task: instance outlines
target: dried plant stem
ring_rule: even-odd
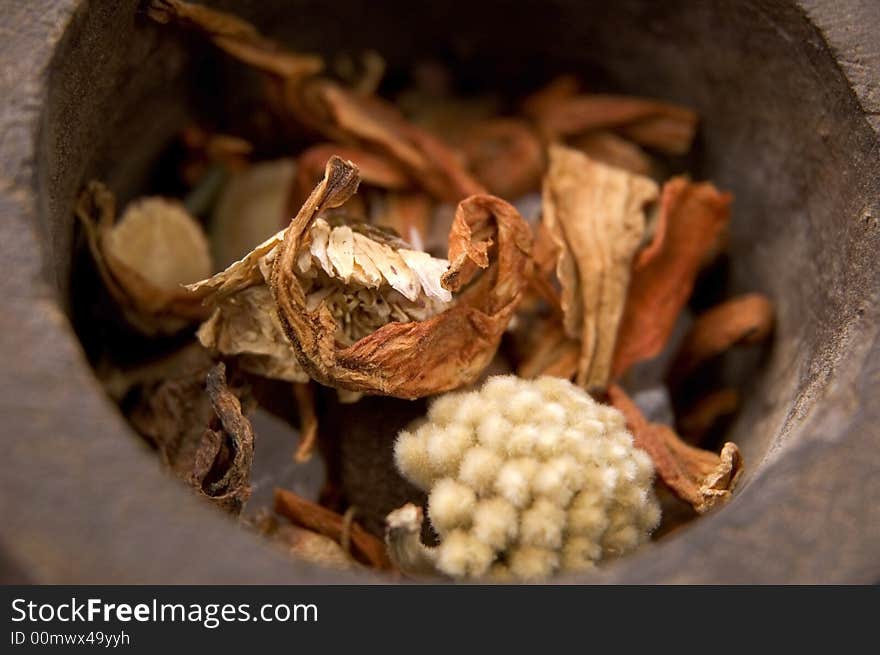
[[[287,518],[296,525],[329,537],[335,541],[341,542],[345,533],[345,520],[342,516],[286,490],[276,488],[274,495],[274,510]],[[350,538],[353,556],[359,561],[369,566],[379,569],[390,569],[391,565],[381,541],[367,532],[358,523],[351,521]]]
[[[315,411],[315,397],[311,383],[293,383],[293,390],[298,409],[300,420],[300,439],[298,447],[294,455],[294,462],[301,463],[308,461],[311,457],[318,437],[319,425],[317,415]]]

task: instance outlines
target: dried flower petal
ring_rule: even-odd
[[[300,121],[335,141],[354,144],[385,156],[402,168],[427,191],[441,200],[457,201],[468,195],[482,192],[483,188],[467,173],[455,152],[437,138],[406,120],[394,106],[374,96],[366,97],[350,92],[331,80],[315,78],[304,82],[296,81],[285,84],[285,96],[288,108]]]
[[[615,95],[585,94],[560,99],[556,102],[540,103],[537,107],[532,103],[531,114],[545,134],[556,137],[573,135],[597,129],[612,128],[633,141],[669,154],[684,154],[689,150],[696,130],[697,116],[693,111],[681,106],[659,101],[635,97]]]
[[[478,181],[492,193],[504,198],[513,199],[539,189],[545,165],[543,148],[540,139],[530,124],[523,120],[506,118],[496,118],[475,123],[465,130],[460,145],[469,167]]]
[[[730,415],[738,409],[740,400],[738,392],[730,387],[710,392],[699,399],[689,407],[683,411],[678,423],[683,437],[692,443],[699,443],[721,417]]]
[[[226,381],[225,366],[221,361],[207,375],[207,391],[215,416],[205,433],[196,455],[190,482],[220,506],[236,513],[240,511],[250,495],[250,475],[253,459],[254,437],[253,429],[248,419],[243,416],[241,404],[237,396],[228,389]]]
[[[635,404],[618,385],[609,385],[608,392],[610,402],[623,413],[628,427],[633,435],[636,446],[644,450],[650,455],[659,478],[680,498],[691,504],[698,513],[704,513],[712,508],[729,500],[743,471],[742,458],[736,445],[731,442],[725,443],[720,455],[688,445],[679,438],[671,428],[661,424],[648,422]]]
[[[214,211],[210,227],[211,246],[218,266],[226,267],[245,255],[270,235],[274,234],[286,223],[288,216],[286,209],[287,197],[297,168],[291,159],[281,159],[275,161],[261,162],[231,176],[225,186]]]
[[[668,340],[680,312],[691,295],[695,279],[704,259],[705,253],[711,249],[729,221],[731,196],[720,192],[710,183],[693,183],[680,177],[668,181],[663,187],[659,217],[652,243],[640,253],[634,267],[614,358],[613,376],[617,378],[635,363],[658,355]]]
[[[604,130],[595,130],[571,139],[571,146],[583,152],[591,158],[611,166],[615,166],[639,175],[650,176],[654,169],[654,164],[650,156],[643,151],[638,145],[610,131]]]
[[[316,56],[291,53],[276,43],[264,37],[249,23],[231,14],[211,9],[205,6],[177,0],[152,0],[148,8],[150,17],[160,23],[176,22],[182,25],[200,30],[218,47],[237,59],[267,73],[286,78],[292,78],[320,73],[324,67],[322,59]]]
[[[358,180],[356,167],[335,157],[328,164],[325,177],[292,222],[275,258],[270,284],[282,323],[300,362],[312,378],[324,384],[352,390],[408,398],[414,398],[471,383],[491,360],[504,330],[521,298],[530,247],[529,228],[510,205],[492,196],[474,196],[460,203],[450,238],[450,265],[442,279],[442,289],[455,293],[473,281],[453,307],[426,320],[391,322],[342,349],[337,341],[338,321],[324,302],[311,309],[303,285],[294,272],[296,255],[306,233],[324,208],[341,204],[355,192]],[[490,263],[487,248],[497,240],[497,260]],[[478,268],[488,268],[490,273],[473,280]]]
[[[684,340],[673,364],[670,376],[675,381],[680,381],[702,364],[727,350],[737,344],[752,344],[759,343],[768,337],[773,325],[773,305],[764,295],[752,293],[726,300],[697,317]]]
[[[143,198],[130,204],[121,218],[115,225],[115,198],[103,184],[93,181],[85,189],[77,201],[76,212],[84,227],[89,247],[107,289],[120,306],[129,322],[145,334],[172,333],[205,316],[205,308],[181,286],[210,274],[212,266],[207,240],[200,226],[178,203],[157,197]]]
[[[343,538],[345,522],[342,516],[286,490],[276,488],[274,496],[274,510],[295,524],[330,538],[338,542]],[[353,556],[359,561],[376,569],[390,569],[391,565],[382,542],[367,532],[358,523],[351,523],[350,540]]]
[[[581,340],[581,352],[577,380],[580,385],[590,388],[604,388],[609,379],[619,323],[625,302],[633,256],[640,244],[645,228],[645,205],[655,199],[658,187],[650,179],[596,162],[579,152],[562,146],[551,146],[550,164],[544,185],[544,221],[560,249],[557,265],[557,275],[562,288],[561,304],[566,334]]]

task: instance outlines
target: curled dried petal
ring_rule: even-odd
[[[324,178],[292,222],[274,260],[270,284],[281,322],[303,368],[316,380],[327,385],[351,390],[413,399],[473,382],[493,357],[502,334],[522,296],[528,262],[531,236],[527,225],[511,205],[491,196],[473,196],[459,204],[450,239],[450,265],[442,279],[443,287],[454,293],[469,284],[452,308],[425,320],[389,323],[347,347],[340,347],[335,336],[338,324],[326,304],[310,308],[301,282],[294,273],[296,254],[308,230],[324,207],[345,201],[357,188],[357,168],[335,156],[328,163]],[[497,257],[490,264],[489,247],[497,242]],[[474,280],[478,269],[488,270]]]
[[[738,409],[740,400],[738,392],[730,387],[710,392],[696,401],[693,405],[684,410],[678,422],[682,436],[692,443],[699,443],[721,417],[730,415]]]
[[[160,23],[174,22],[201,31],[218,47],[237,59],[267,73],[286,78],[292,78],[317,74],[323,70],[324,64],[320,57],[289,52],[278,44],[260,34],[253,25],[231,14],[180,0],[152,0],[148,7],[149,16]]]
[[[645,206],[657,196],[657,185],[651,180],[592,160],[582,153],[562,146],[551,146],[550,164],[544,185],[544,222],[559,248],[557,275],[562,289],[561,304],[566,334],[581,341],[581,353],[577,378],[578,384],[590,388],[604,388],[609,379],[616,340],[628,288],[633,257],[641,242],[645,228]]]
[[[120,306],[129,322],[145,334],[172,333],[205,316],[207,310],[180,285],[202,278],[211,272],[212,265],[207,240],[200,226],[178,203],[159,197],[143,198],[130,204],[119,221],[115,223],[115,200],[113,194],[101,183],[94,181],[89,183],[78,199],[75,212],[84,227],[90,250],[107,289]]]
[[[636,174],[650,176],[654,169],[654,164],[650,156],[643,151],[638,145],[610,131],[604,130],[594,130],[586,133],[571,140],[571,145],[590,157],[608,165],[622,168]]]
[[[475,177],[493,194],[510,199],[517,198],[539,188],[545,165],[543,147],[537,134],[527,121],[507,118],[497,118],[476,123],[466,130],[461,141],[461,148]]]
[[[712,249],[729,220],[731,195],[719,192],[711,183],[693,183],[679,176],[667,182],[663,188],[657,226],[652,243],[639,254],[633,272],[614,356],[613,376],[618,378],[634,363],[654,357],[660,353],[670,336],[678,316],[691,294],[695,280],[707,251]]]
[[[769,299],[760,294],[753,293],[727,300],[713,307],[697,317],[684,340],[672,366],[671,378],[678,382],[704,363],[737,344],[752,344],[759,343],[768,337],[773,325],[773,307]]]
[[[736,445],[731,442],[726,442],[720,455],[688,445],[679,438],[672,429],[664,425],[647,421],[635,404],[618,385],[609,385],[608,394],[611,404],[623,413],[636,445],[650,455],[659,478],[680,498],[691,504],[698,513],[704,513],[716,506],[729,500],[743,471],[742,458]]]
[[[545,134],[556,136],[567,136],[604,128],[614,128],[630,139],[643,145],[655,148],[669,154],[685,154],[690,148],[697,127],[697,116],[693,111],[679,105],[648,99],[617,95],[585,94],[564,98],[552,103],[541,103],[537,108],[533,107],[531,116],[536,120]]]
[[[249,420],[243,415],[240,400],[227,386],[224,363],[218,363],[207,375],[207,391],[215,416],[205,433],[196,455],[190,482],[215,502],[231,511],[239,512],[250,495],[250,474],[253,460],[254,432]]]

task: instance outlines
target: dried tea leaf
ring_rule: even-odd
[[[253,25],[231,14],[208,8],[202,5],[176,0],[152,0],[148,7],[149,17],[160,23],[176,22],[181,25],[201,31],[218,47],[233,57],[262,71],[285,78],[294,78],[320,73],[325,65],[320,57],[289,52],[278,44],[262,36]]]
[[[345,533],[345,521],[344,517],[326,508],[311,502],[289,491],[276,488],[274,510],[297,525],[330,538],[338,542],[342,540]],[[387,557],[383,543],[355,522],[351,522],[349,534],[352,555],[360,562],[376,569],[386,570],[391,568],[391,564]]]
[[[296,165],[291,159],[280,159],[275,161],[261,162],[231,176],[224,188],[213,214],[210,231],[212,249],[217,266],[226,267],[244,256],[268,236],[276,233],[287,221],[286,207],[288,194],[294,179]]]
[[[650,176],[654,170],[654,163],[649,155],[642,150],[638,145],[608,130],[594,130],[573,138],[570,142],[571,146],[587,155],[591,158],[611,166],[621,168],[635,174]]]
[[[722,417],[730,415],[737,411],[740,403],[739,394],[736,389],[726,388],[710,392],[699,399],[683,412],[678,422],[682,436],[692,443],[699,443],[704,437]]]
[[[205,316],[205,309],[182,285],[202,278],[213,270],[207,240],[200,226],[178,203],[159,197],[142,198],[130,204],[119,221],[115,223],[115,200],[113,194],[101,183],[94,181],[89,183],[78,199],[75,212],[84,227],[89,247],[107,289],[119,305],[130,323],[145,334],[172,333]]]
[[[752,344],[759,343],[768,337],[772,328],[774,315],[772,303],[762,294],[751,293],[727,300],[713,307],[697,317],[685,338],[673,364],[670,376],[677,383],[701,365],[737,344]]]
[[[611,404],[621,411],[626,420],[628,429],[632,432],[636,446],[646,451],[652,459],[659,478],[680,498],[691,504],[696,511],[701,514],[729,500],[743,471],[742,458],[736,445],[731,442],[725,443],[720,455],[688,445],[679,438],[671,428],[662,424],[648,422],[635,404],[619,386],[611,384],[607,390]]]
[[[640,253],[634,266],[623,318],[620,325],[617,348],[614,357],[613,377],[618,378],[634,363],[652,358],[661,352],[674,328],[677,317],[691,295],[694,283],[707,251],[711,250],[729,221],[731,195],[719,192],[711,183],[693,183],[679,176],[667,182],[663,188],[657,225],[652,243]]]
[[[560,249],[557,261],[557,275],[562,289],[561,304],[566,334],[582,343],[577,379],[579,385],[589,388],[604,388],[609,380],[618,328],[626,297],[633,257],[641,242],[645,227],[645,206],[657,197],[657,185],[650,179],[602,164],[573,149],[557,145],[551,147],[549,169],[544,182],[544,223]]]
[[[697,126],[697,115],[691,110],[678,105],[654,100],[620,95],[584,94],[559,99],[555,102],[532,103],[527,109],[544,134],[552,138],[564,137],[598,129],[614,129],[632,141],[674,155],[685,154],[690,148]]]
[[[424,320],[390,322],[348,346],[338,342],[339,323],[326,302],[308,303],[307,289],[295,272],[301,246],[323,208],[342,205],[356,190],[358,181],[357,169],[350,163],[334,157],[328,164],[325,177],[292,222],[274,260],[270,284],[285,331],[297,352],[297,359],[313,379],[329,386],[412,399],[471,383],[492,359],[502,334],[522,296],[528,263],[531,236],[527,225],[510,205],[493,196],[473,196],[459,204],[450,237],[449,267],[442,277],[442,286],[426,285],[425,269],[421,267],[420,285],[425,293],[458,292],[468,285],[451,308]],[[414,261],[433,262],[426,254],[406,253]],[[475,280],[478,269],[488,269]],[[489,247],[496,251],[490,262]],[[400,273],[392,263],[392,272]]]
[[[220,506],[235,513],[239,513],[250,495],[250,474],[253,460],[254,434],[250,421],[243,415],[240,400],[227,386],[225,366],[221,361],[207,375],[207,391],[215,416],[205,431],[196,454],[190,481],[192,485]]]
[[[461,149],[473,174],[492,194],[509,199],[517,198],[540,188],[541,180],[545,167],[544,150],[538,135],[528,122],[519,119],[505,118],[496,118],[476,123],[465,129],[460,142]]]

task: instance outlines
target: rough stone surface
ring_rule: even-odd
[[[462,66],[473,79],[514,86],[538,80],[548,71],[568,70],[586,74],[603,86],[692,104],[705,119],[695,164],[700,174],[735,192],[733,288],[765,291],[777,302],[780,325],[763,373],[749,389],[732,437],[742,445],[751,473],[730,506],[588,579],[600,582],[869,582],[880,580],[880,403],[876,391],[880,376],[880,260],[880,149],[877,132],[880,47],[878,5],[870,0],[750,0],[593,3],[527,0],[506,16],[505,30],[481,30],[493,3],[471,2],[469,27],[462,25],[452,4],[442,4],[426,25],[421,5],[394,1],[377,13],[371,3],[352,3],[344,13],[318,0],[302,0],[294,13],[285,2],[225,2],[299,48],[373,47],[380,42],[391,63],[408,61],[435,42],[449,45],[440,55]],[[352,579],[288,562],[161,473],[155,458],[132,434],[92,376],[66,313],[74,231],[69,206],[81,182],[97,174],[124,198],[136,192],[161,146],[193,110],[191,45],[148,24],[134,2],[41,1],[8,3],[0,40],[0,248],[5,273],[0,277],[0,414],[3,418],[4,471],[0,478],[0,572],[8,578],[48,582],[298,582]],[[285,16],[310,16],[309,31]]]

